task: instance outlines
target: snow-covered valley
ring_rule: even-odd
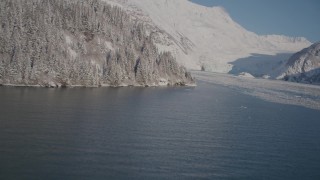
[[[247,71],[252,74],[262,76],[276,76],[278,72],[273,72],[282,61],[286,60],[294,53],[311,45],[309,41],[302,37],[288,37],[280,35],[267,35],[261,36],[247,30],[233,20],[225,10],[221,7],[205,7],[191,2],[187,0],[104,0],[114,5],[120,6],[128,12],[134,17],[145,22],[149,32],[152,36],[158,47],[161,51],[168,51],[172,52],[181,64],[192,70],[198,70],[202,69],[208,71],[226,73],[237,73]],[[253,60],[248,66],[246,59]]]

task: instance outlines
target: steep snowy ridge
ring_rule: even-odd
[[[227,12],[221,7],[206,7],[195,4],[187,0],[103,0],[105,1],[120,6],[135,17],[145,22],[157,45],[160,50],[168,50],[172,52],[180,63],[188,68],[197,70],[202,68],[210,71],[227,73],[233,68],[230,63],[242,58],[250,57],[252,54],[273,55],[284,53],[294,53],[312,44],[307,39],[299,37],[294,38],[278,35],[270,35],[260,36],[252,32],[248,31],[240,25],[233,21]]]
[[[290,81],[309,83],[313,83],[320,84],[320,42],[318,42],[309,47],[302,50],[293,55],[287,62],[285,65],[284,69],[284,73],[279,76],[278,79],[282,79]]]

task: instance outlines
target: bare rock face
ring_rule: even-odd
[[[133,19],[118,7],[111,6],[100,0],[0,0],[0,84],[27,85],[36,85],[52,87],[69,86],[130,86],[184,85],[193,84],[194,80],[186,69],[177,64],[174,57],[168,52],[159,53],[151,37],[147,35],[143,24]]]
[[[279,75],[278,79],[283,79],[289,81],[300,82],[309,83],[320,84],[320,42],[318,42],[303,50],[293,55],[288,61],[286,65],[286,69],[284,73],[280,76]]]

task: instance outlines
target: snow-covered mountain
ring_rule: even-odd
[[[284,73],[279,76],[278,79],[282,79],[290,81],[300,82],[311,83],[320,83],[320,42],[318,42],[307,48],[306,48],[299,52],[295,54],[289,59],[285,65],[284,70],[285,68]]]
[[[121,7],[134,17],[145,22],[147,29],[152,36],[158,47],[161,51],[171,51],[176,57],[178,61],[189,69],[204,69],[210,71],[227,73],[231,71],[233,67],[231,63],[239,59],[250,57],[254,54],[273,56],[285,53],[293,53],[311,45],[307,39],[300,37],[296,38],[277,35],[270,35],[260,36],[247,30],[233,20],[225,10],[221,7],[205,7],[191,2],[187,0],[103,0],[113,5],[116,5]],[[257,62],[260,67],[264,65]]]
[[[136,23],[129,14],[117,7],[98,0],[61,0],[57,1],[41,0],[0,0],[0,84],[10,85],[45,86],[50,87],[73,86],[150,86],[177,85],[185,85],[194,84],[193,78],[185,68],[178,64],[170,52],[159,52],[153,41],[145,30],[143,23]]]

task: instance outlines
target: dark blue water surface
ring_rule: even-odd
[[[0,87],[0,179],[163,179],[300,179],[320,179],[320,111],[308,109],[301,107],[267,102],[224,87],[199,82],[196,88],[185,87],[153,88],[80,88],[58,89]]]

